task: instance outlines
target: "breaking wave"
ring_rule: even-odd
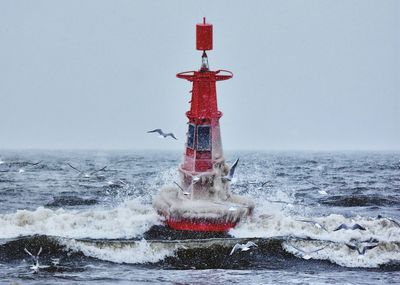
[[[56,210],[40,207],[33,211],[25,210],[19,210],[15,213],[0,215],[0,239],[7,239],[21,236],[40,235],[80,238],[91,238],[95,239],[104,238],[112,239],[119,238],[134,238],[140,236],[153,226],[161,223],[160,219],[150,205],[143,204],[139,198],[123,202],[119,207],[111,209],[105,209],[97,208],[82,210],[66,210],[61,208]]]

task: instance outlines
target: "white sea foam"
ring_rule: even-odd
[[[300,252],[296,249],[286,243],[283,244],[284,249],[296,255],[306,258],[329,260],[340,265],[350,267],[376,267],[391,261],[400,262],[400,228],[394,223],[387,219],[378,219],[358,216],[351,218],[347,218],[341,215],[333,214],[325,217],[311,218],[296,216],[291,216],[281,209],[266,205],[256,207],[255,214],[251,219],[241,224],[229,232],[237,238],[245,238],[254,237],[267,238],[281,236],[303,238],[310,238],[322,242],[321,246],[329,245],[321,251],[312,252],[316,248],[312,241],[297,241],[304,252]],[[379,245],[375,248],[366,251],[364,255],[358,253],[357,251],[349,249],[345,244],[352,240],[361,241],[367,240],[372,238],[379,241]],[[333,231],[341,224],[352,225],[356,223],[362,225],[366,230],[343,230]],[[310,223],[300,220],[311,220],[317,222],[327,229],[327,231]]]
[[[338,242],[345,242],[351,239],[355,239],[359,240],[371,238],[375,238],[382,242],[400,242],[400,227],[386,219],[378,219],[358,216],[349,218],[336,214],[332,214],[328,216],[313,218],[289,215],[278,206],[271,204],[265,203],[262,205],[257,205],[255,209],[255,213],[253,217],[230,231],[232,235],[239,238],[254,237],[258,237],[265,238],[277,236],[294,236],[302,238],[308,238]],[[342,224],[352,225],[356,223],[362,225],[366,230],[344,230],[332,231]],[[309,223],[303,222],[300,220],[312,220],[317,222],[324,226],[328,231],[317,227]]]
[[[151,206],[143,203],[138,197],[137,199],[127,201],[115,208],[111,209],[102,209],[98,208],[80,211],[76,210],[68,210],[60,209],[56,210],[40,207],[33,211],[23,210],[18,210],[16,213],[0,215],[0,238],[12,238],[20,236],[32,235],[36,234],[80,238],[131,238],[139,236],[145,232],[153,225],[160,224],[160,219]]]
[[[351,267],[378,267],[379,265],[388,263],[392,261],[400,261],[400,247],[396,244],[381,244],[375,248],[366,251],[365,254],[359,254],[357,251],[349,249],[344,243],[330,243],[321,250],[313,252],[316,247],[313,241],[300,241],[283,242],[283,247],[285,250],[297,256],[302,257],[305,253],[309,257],[320,260],[328,260],[342,266]],[[324,242],[318,242],[321,249],[324,245]],[[301,249],[300,253],[298,249]]]
[[[137,241],[129,243],[98,243],[87,241],[81,241],[65,239],[59,242],[64,245],[67,250],[71,250],[77,252],[81,252],[85,255],[107,261],[118,263],[130,263],[134,264],[149,263],[154,263],[163,260],[165,257],[174,255],[176,248],[174,245],[170,246],[167,245],[163,247],[158,244],[158,246],[147,242],[146,240]]]

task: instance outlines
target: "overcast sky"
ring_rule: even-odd
[[[176,78],[176,72],[199,69],[201,61],[201,52],[195,50],[195,24],[202,21],[204,15],[214,26],[214,50],[208,53],[211,69],[228,69],[234,73],[234,78],[217,84],[219,109],[225,114],[220,121],[224,149],[273,150],[400,150],[400,1],[197,1],[66,1],[27,1],[1,0],[0,6],[0,149],[13,148],[76,149],[183,149],[185,139],[190,83]],[[145,131],[159,127],[177,134],[178,141],[159,139]]]

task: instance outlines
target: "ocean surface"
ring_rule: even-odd
[[[186,235],[166,229],[151,205],[152,198],[163,185],[169,185],[178,180],[177,167],[181,160],[181,152],[35,151],[0,151],[0,284],[231,284],[400,284],[400,152],[226,152],[228,164],[241,157],[231,188],[233,193],[244,195],[254,200],[256,207],[253,217],[225,235]],[[230,252],[235,244],[253,241],[257,246],[245,251]],[[33,261],[23,248],[35,255],[42,248],[39,258],[39,271],[33,274]]]

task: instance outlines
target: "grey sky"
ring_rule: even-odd
[[[0,6],[0,149],[11,148],[183,149],[185,137],[190,84],[175,77],[176,72],[199,69],[201,53],[195,50],[195,24],[205,16],[214,26],[214,50],[208,53],[211,69],[230,69],[234,74],[234,79],[217,84],[219,107],[224,114],[221,120],[222,138],[225,149],[292,149],[333,150],[400,149],[400,1],[150,1],[14,1],[1,0]],[[156,127],[175,132],[179,140],[161,140],[145,131]]]

